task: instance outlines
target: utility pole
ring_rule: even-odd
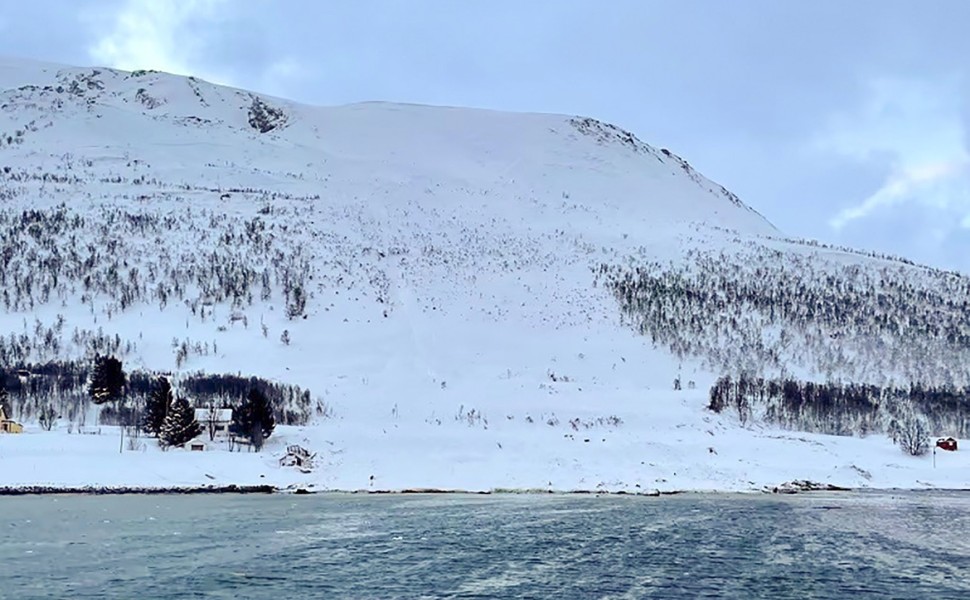
[[[124,426],[124,413],[123,400],[119,399],[118,404],[117,402],[119,412],[118,416],[118,420],[120,432],[119,454],[123,453]]]

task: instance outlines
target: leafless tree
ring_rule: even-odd
[[[928,451],[930,442],[929,433],[929,426],[926,418],[921,415],[910,414],[905,416],[900,422],[898,434],[900,445],[904,452],[913,456],[922,456]]]
[[[52,404],[49,403],[41,408],[38,417],[38,422],[45,431],[51,431],[55,424],[58,418],[57,412]]]
[[[214,404],[210,403],[208,407],[208,413],[204,423],[205,428],[209,435],[210,441],[214,441],[215,438],[220,426],[220,421],[218,417],[219,413]]]

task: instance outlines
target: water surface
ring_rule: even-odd
[[[551,496],[369,496],[343,495],[283,496],[47,496],[0,498],[0,598],[683,598],[970,598],[970,496],[953,493],[907,493],[776,496],[579,497]]]

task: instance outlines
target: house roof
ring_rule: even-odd
[[[232,419],[232,409],[214,409],[215,417],[216,421],[229,423]],[[200,424],[208,421],[210,417],[210,409],[206,408],[197,408],[195,411],[195,415],[196,419]]]

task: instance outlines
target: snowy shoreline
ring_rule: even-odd
[[[247,486],[230,485],[221,486],[189,486],[167,487],[111,487],[89,486],[82,487],[62,486],[18,486],[0,487],[0,496],[49,495],[187,495],[210,494],[268,494],[278,492],[277,488],[269,485]]]
[[[651,497],[683,495],[705,495],[709,494],[728,495],[745,495],[775,493],[796,493],[780,491],[780,488],[759,490],[656,490],[640,492],[597,490],[575,490],[499,489],[482,491],[459,489],[420,488],[392,490],[365,490],[315,489],[306,487],[280,488],[270,485],[244,486],[227,485],[219,486],[135,487],[114,487],[88,486],[83,487],[61,486],[16,486],[0,487],[0,496],[79,495],[196,495],[219,494],[249,495],[254,494],[319,495],[365,495],[370,496],[393,495],[453,495],[476,496],[611,496]],[[849,488],[833,487],[821,487],[817,489],[798,490],[802,492],[813,491],[856,491]],[[966,490],[938,490],[943,491],[970,491]]]
[[[766,486],[760,489],[697,489],[636,491],[575,489],[571,490],[549,490],[522,488],[499,488],[488,490],[480,490],[453,488],[356,489],[314,489],[312,485],[279,487],[269,485],[175,486],[171,487],[101,486],[62,486],[50,485],[0,486],[0,497],[58,495],[253,495],[412,496],[432,496],[441,495],[464,496],[582,496],[605,497],[639,497],[652,498],[672,496],[754,496],[834,493],[838,494],[883,493],[970,493],[970,488],[911,488],[907,487],[863,488],[853,488],[807,481],[793,481],[774,486]]]
[[[646,411],[624,411],[624,426],[583,431],[590,438],[573,436],[570,429],[505,420],[497,421],[488,430],[459,424],[383,423],[361,418],[303,426],[279,426],[261,452],[230,452],[224,440],[215,440],[200,452],[183,449],[162,450],[152,438],[136,438],[120,452],[117,428],[105,426],[101,435],[70,433],[62,427],[47,432],[29,425],[22,435],[0,435],[0,495],[49,494],[119,494],[308,493],[389,494],[563,494],[653,496],[696,493],[746,494],[894,490],[964,491],[970,489],[970,454],[966,450],[912,458],[881,436],[857,438],[790,432],[768,428],[744,428],[678,403],[644,403]],[[307,448],[315,456],[308,469],[282,465],[288,447],[295,444]]]
[[[249,495],[335,495],[387,496],[442,495],[467,496],[575,496],[644,497],[718,495],[745,496],[766,495],[790,495],[800,493],[877,493],[884,492],[917,493],[933,492],[940,493],[970,493],[970,488],[852,488],[807,481],[792,481],[777,486],[746,490],[728,489],[700,489],[634,491],[618,490],[554,490],[503,488],[480,490],[449,488],[359,489],[314,489],[312,485],[279,487],[267,485],[179,486],[168,487],[102,486],[60,486],[52,485],[6,486],[0,487],[0,496],[81,495],[210,495],[214,494]]]

